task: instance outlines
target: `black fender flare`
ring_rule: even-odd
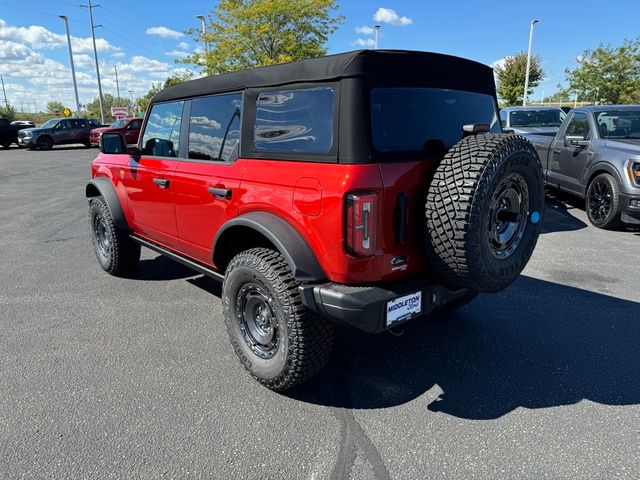
[[[118,197],[114,187],[110,179],[106,177],[96,177],[88,182],[85,188],[85,192],[86,198],[101,196],[104,198],[112,218],[115,224],[119,229],[130,232],[131,230],[126,220]]]
[[[283,256],[289,265],[296,279],[301,282],[317,282],[326,281],[326,276],[314,253],[300,233],[288,223],[280,218],[268,212],[250,212],[227,221],[219,230],[214,240],[212,250],[214,264],[225,269],[227,265],[221,265],[220,259],[224,257],[224,250],[230,247],[229,243],[232,239],[234,229],[243,228],[248,228],[257,232],[270,241]]]
[[[614,166],[609,163],[605,161],[598,161],[598,162],[590,166],[587,171],[584,177],[583,182],[584,189],[583,194],[586,196],[587,189],[592,179],[596,173],[600,172],[604,172],[608,173],[615,178],[619,186],[623,186],[622,181],[620,174]]]

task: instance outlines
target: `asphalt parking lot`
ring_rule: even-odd
[[[90,243],[84,188],[96,150],[71,147],[45,152],[0,149],[0,478],[304,478],[403,479],[430,478],[640,478],[640,230],[602,231],[589,226],[584,211],[560,198],[549,198],[543,232],[535,255],[519,281],[499,295],[484,295],[454,315],[413,321],[398,338],[389,334],[371,336],[340,329],[336,354],[329,368],[314,382],[283,395],[269,391],[250,379],[235,358],[222,322],[218,284],[145,250],[135,280],[114,279],[100,270]]]

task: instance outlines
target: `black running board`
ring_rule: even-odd
[[[166,257],[198,272],[221,282],[224,280],[224,275],[203,264],[191,259],[187,258],[159,245],[131,234],[131,239],[143,246],[159,253]]]

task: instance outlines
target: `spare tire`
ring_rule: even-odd
[[[426,258],[434,274],[446,285],[452,288],[464,288],[478,292],[498,292],[510,285],[525,267],[534,249],[541,230],[544,207],[544,183],[540,160],[534,146],[524,137],[508,134],[480,134],[466,137],[450,149],[438,167],[429,186],[425,209],[425,242]]]

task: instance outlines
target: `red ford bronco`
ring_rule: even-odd
[[[86,190],[94,249],[101,267],[111,275],[133,275],[142,245],[223,282],[222,301],[225,324],[237,355],[251,375],[271,389],[282,390],[305,381],[324,367],[332,351],[333,321],[375,334],[437,309],[451,309],[469,302],[480,292],[498,292],[514,281],[529,260],[540,232],[544,203],[543,176],[536,149],[523,137],[501,133],[492,69],[476,62],[440,54],[404,51],[360,51],[203,78],[165,89],[155,96],[148,109],[137,148],[130,148],[119,133],[104,133]]]

